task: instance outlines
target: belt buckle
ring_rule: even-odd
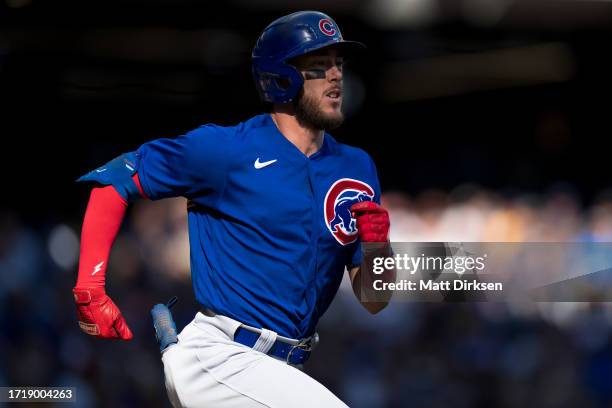
[[[290,360],[293,353],[296,349],[301,349],[305,351],[309,351],[312,349],[311,348],[305,345],[299,344],[297,345],[293,345],[290,350],[288,354],[287,353],[286,362],[287,364],[291,364]]]
[[[290,359],[295,349],[300,349],[309,352],[318,344],[319,340],[318,332],[314,334],[314,335],[306,339],[301,340],[298,344],[292,346],[286,358],[286,363],[291,365]]]

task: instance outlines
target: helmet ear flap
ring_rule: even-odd
[[[288,78],[275,78],[276,86],[281,89],[285,90],[289,89],[291,84]]]
[[[292,101],[298,94],[303,85],[304,81],[301,73],[293,66],[268,59],[261,58],[253,61],[253,74],[256,86],[260,96],[264,101],[274,103],[286,103]]]

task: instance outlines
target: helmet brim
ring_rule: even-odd
[[[364,43],[356,41],[333,41],[333,40],[326,43],[320,43],[311,48],[302,48],[294,53],[290,53],[285,60],[286,61],[299,56],[311,54],[326,48],[334,47],[339,51],[341,56],[351,58],[363,53],[367,49]]]
[[[363,43],[356,41],[343,41],[334,45],[339,49],[341,55],[347,57],[352,57],[357,56],[365,52],[367,48]],[[330,46],[334,46],[333,44]]]

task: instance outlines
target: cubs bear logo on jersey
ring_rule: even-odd
[[[352,216],[350,209],[353,204],[360,202],[374,200],[374,191],[372,187],[366,183],[358,180],[347,178],[337,180],[329,189],[324,200],[324,213],[326,224],[330,232],[339,243],[343,245],[347,245],[356,241],[358,237],[357,232],[356,221]]]

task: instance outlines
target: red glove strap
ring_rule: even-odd
[[[73,289],[74,298],[77,305],[87,305],[91,303],[91,294],[89,290],[83,289]]]

